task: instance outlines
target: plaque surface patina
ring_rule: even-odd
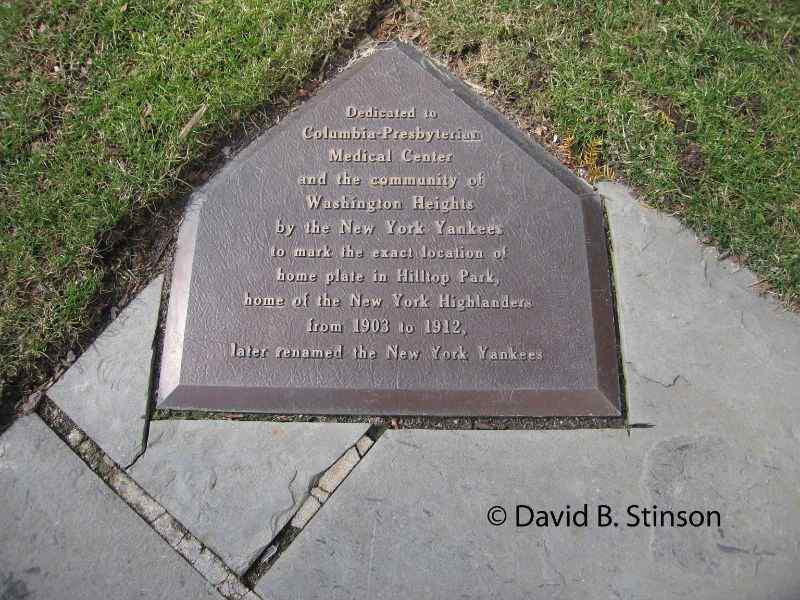
[[[318,414],[552,416],[621,415],[615,329],[602,208],[593,190],[553,160],[462,84],[406,45],[388,44],[361,60],[231,161],[226,168],[194,196],[181,229],[173,274],[158,394],[160,408]]]

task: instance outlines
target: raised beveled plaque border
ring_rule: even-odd
[[[397,41],[381,45],[396,47],[447,88],[574,193],[582,204],[595,339],[596,388],[576,390],[497,389],[471,390],[403,390],[381,389],[268,387],[191,385],[180,382],[183,338],[186,323],[195,241],[204,197],[201,191],[193,195],[180,230],[173,268],[168,311],[161,360],[157,407],[162,409],[264,413],[279,414],[524,417],[619,417],[623,415],[617,338],[608,251],[601,198],[590,187],[529,138],[452,74],[438,67],[412,46]],[[324,90],[330,90],[346,83],[362,66],[356,64],[339,75]],[[243,157],[255,148],[253,144],[238,156]],[[281,127],[294,116],[290,114],[277,128]],[[269,390],[269,407],[266,401],[265,389]]]

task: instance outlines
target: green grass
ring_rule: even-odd
[[[454,67],[489,88],[515,108],[549,124],[563,137],[574,137],[574,154],[579,156],[597,139],[601,158],[655,204],[680,215],[697,233],[743,259],[788,301],[800,299],[800,1],[709,0],[601,0],[597,1],[423,0],[414,24],[433,53],[445,56]]]
[[[181,168],[203,154],[208,140],[221,135],[240,119],[281,94],[292,95],[318,60],[335,49],[351,29],[362,26],[373,7],[373,0],[204,0],[195,3],[170,0],[5,0],[0,6],[0,291],[0,367],[4,379],[17,377],[53,348],[76,339],[87,325],[88,307],[101,290],[105,274],[101,254],[104,238],[130,216],[153,208],[186,187],[180,180]],[[180,132],[200,107],[208,107],[194,130],[181,139]]]

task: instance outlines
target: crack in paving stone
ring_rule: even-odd
[[[147,441],[146,440],[146,433],[145,435],[145,439],[143,443],[144,445],[142,449],[134,458],[131,463],[127,465],[122,467],[126,471],[134,467],[141,457],[145,454]],[[149,429],[149,422],[146,428]]]
[[[295,469],[294,473],[287,485],[287,489],[290,496],[290,502],[286,509],[275,512],[271,519],[271,529],[275,531],[282,517],[290,513],[291,513],[297,502],[297,496],[292,487],[298,476],[299,471]]]
[[[676,374],[669,383],[647,376],[640,372],[633,362],[627,361],[625,363],[638,377],[644,380],[661,386],[667,389],[674,387],[678,382],[679,380],[683,380],[687,384],[691,384],[682,374]]]
[[[330,498],[376,443],[387,428],[373,424],[367,431],[354,445],[349,447],[330,467],[312,479],[305,501],[269,544],[260,556],[255,560],[242,577],[242,581],[250,588],[254,588],[256,584],[274,564],[282,554],[322,507]]]
[[[149,525],[183,558],[227,600],[260,600],[260,596],[244,583],[229,566],[143,489],[65,414],[49,398],[44,398],[38,409],[41,418],[86,464],[92,471],[140,517]]]

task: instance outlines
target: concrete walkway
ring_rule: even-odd
[[[292,423],[217,421],[143,421],[154,331],[160,300],[160,281],[155,282],[83,356],[48,397],[75,423],[61,426],[64,441],[37,416],[22,417],[0,440],[0,598],[202,598],[263,599],[616,598],[741,598],[789,600],[800,595],[800,318],[755,292],[756,277],[702,245],[674,219],[643,206],[620,185],[602,184],[610,226],[630,429],[554,431],[469,431],[389,430],[373,444],[366,423]],[[534,510],[561,512],[568,504],[572,513],[586,506],[590,526],[516,526],[518,510],[524,523]],[[705,522],[699,527],[645,527],[642,509],[700,511]],[[598,514],[605,511],[617,525],[600,526]],[[141,442],[149,430],[147,449],[140,457]]]
[[[221,595],[176,553],[78,458],[36,415],[19,419],[0,440],[0,486],[2,501],[0,512],[0,597],[4,600],[53,599],[65,600],[157,598],[219,599]]]

